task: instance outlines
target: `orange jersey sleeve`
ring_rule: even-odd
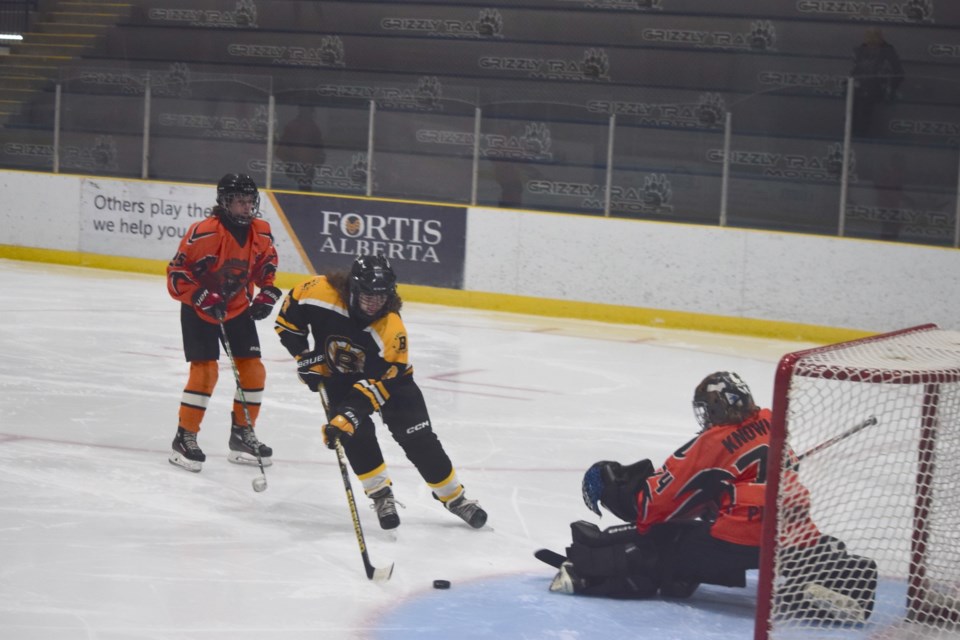
[[[276,274],[278,259],[269,223],[261,219],[252,220],[242,245],[215,215],[191,225],[181,241],[176,254],[167,267],[167,286],[169,294],[175,299],[186,304],[192,304],[194,295],[203,288],[220,293],[227,302],[227,320],[234,318],[247,309],[254,294],[254,285],[261,288],[273,285]],[[198,310],[201,318],[212,323],[217,321]]]

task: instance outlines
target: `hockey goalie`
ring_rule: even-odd
[[[586,471],[582,485],[584,503],[599,516],[601,505],[626,523],[602,530],[585,520],[571,523],[572,541],[564,556],[541,550],[536,556],[560,569],[549,587],[554,592],[615,598],[688,598],[703,584],[745,588],[747,571],[758,568],[765,493],[765,472],[770,432],[771,411],[756,406],[749,388],[736,373],[716,372],[706,377],[694,390],[693,409],[702,430],[655,470],[649,459],[626,465],[611,461],[596,462]],[[794,616],[828,622],[858,623],[866,621],[874,606],[878,570],[874,560],[849,554],[841,540],[821,534],[809,514],[809,495],[793,472],[781,488],[787,505],[783,516],[787,521],[781,570],[782,582],[777,588],[779,603]]]

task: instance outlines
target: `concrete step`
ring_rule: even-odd
[[[102,36],[113,24],[102,24],[66,22],[52,22],[48,20],[37,20],[31,27],[32,31],[47,34],[66,34],[81,35]]]
[[[12,53],[17,54],[37,56],[50,58],[52,56],[70,58],[80,56],[85,52],[93,49],[93,44],[57,43],[59,44],[35,43],[27,41],[12,47]]]
[[[9,115],[16,115],[21,113],[23,104],[24,104],[25,100],[8,99],[0,95],[0,114]]]
[[[88,12],[80,11],[54,11],[46,14],[46,18],[51,22],[82,24],[92,24],[113,25],[125,15],[125,11],[92,11]]]
[[[58,44],[92,44],[96,42],[100,33],[78,33],[62,32],[48,33],[36,31],[32,31],[22,34],[24,43],[53,45]]]
[[[0,74],[5,75],[30,76],[35,76],[56,77],[60,66],[45,64],[19,63],[4,63],[4,57],[0,57]]]
[[[61,64],[72,59],[72,56],[54,55],[29,55],[12,53],[8,55],[0,57],[0,68],[19,67],[35,68],[42,67],[47,67],[55,69]]]
[[[4,73],[4,69],[0,68],[0,93],[7,91],[21,91],[36,90],[51,82],[51,78],[47,76],[31,74],[32,75],[24,75]]]
[[[56,3],[54,10],[74,10],[78,7],[83,9],[92,8],[112,10],[129,9],[136,3],[129,2],[105,0],[62,0]]]

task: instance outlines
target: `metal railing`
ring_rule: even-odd
[[[951,246],[960,246],[960,151],[957,137],[927,135],[928,121],[936,121],[931,95],[949,110],[960,82],[938,78],[914,80],[936,85],[917,106],[879,105],[874,108],[888,111],[882,126],[866,121],[854,79],[841,79],[831,95],[799,96],[805,87],[782,86],[724,103],[716,94],[702,93],[689,103],[666,99],[652,90],[644,103],[589,108],[516,96],[480,97],[472,87],[444,87],[440,97],[427,79],[417,90],[357,98],[320,86],[276,90],[271,76],[195,73],[175,64],[166,72],[84,68],[64,72],[49,103],[35,103],[29,117],[8,128],[0,166],[211,183],[229,169],[245,171],[268,188],[554,211],[847,236]],[[773,131],[764,121],[792,103],[796,116]]]

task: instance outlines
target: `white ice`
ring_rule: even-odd
[[[471,497],[489,512],[488,527],[474,531],[443,509],[381,425],[378,429],[401,508],[402,524],[394,535],[381,531],[362,491],[358,500],[372,563],[397,566],[392,579],[381,586],[365,579],[335,456],[321,444],[322,409],[315,394],[308,393],[266,319],[259,331],[269,378],[257,432],[275,451],[265,493],[251,490],[259,470],[226,462],[232,371],[222,357],[219,382],[199,438],[208,458],[200,474],[186,472],[166,462],[187,370],[181,350],[178,304],[168,297],[162,277],[0,260],[0,638],[7,640],[123,639],[238,640],[361,638],[585,638],[730,639],[752,637],[754,590],[704,587],[688,602],[618,602],[553,594],[546,591],[554,571],[531,556],[540,547],[562,550],[569,540],[569,522],[583,518],[605,527],[616,523],[610,514],[599,520],[581,503],[582,472],[594,461],[652,459],[656,464],[695,433],[691,392],[705,373],[733,369],[749,381],[758,400],[769,405],[775,365],[782,354],[807,344],[478,311],[410,303],[404,306],[413,362],[437,431]],[[431,589],[437,577],[453,582],[448,592]]]

